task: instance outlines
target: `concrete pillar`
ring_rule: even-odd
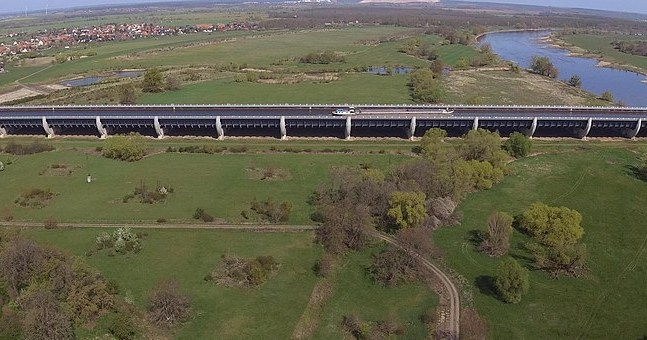
[[[103,125],[101,121],[99,116],[97,116],[96,119],[96,126],[99,133],[101,139],[105,139],[108,135],[107,131]]]
[[[479,119],[480,118],[476,117],[475,116],[472,129],[475,130],[477,130],[479,127]]]
[[[47,138],[51,138],[55,137],[55,133],[54,131],[49,125],[47,121],[46,117],[42,117],[42,125],[44,130],[47,135]]]
[[[416,123],[416,118],[415,116],[411,118],[410,127],[409,131],[408,132],[410,141],[414,139],[417,122]]]
[[[345,134],[345,138],[346,140],[350,140],[351,138],[351,134],[352,120],[350,116],[349,115],[346,119]]]
[[[587,124],[583,134],[583,140],[586,140],[589,133],[591,129],[592,125],[592,118],[589,118],[587,122]]]
[[[6,128],[2,127],[0,127],[0,138],[5,138],[7,136],[7,132]]]
[[[285,116],[281,116],[280,119],[280,128],[281,140],[283,140],[287,139],[287,134],[286,125]]]
[[[631,134],[631,139],[635,139],[640,131],[641,129],[642,122],[642,118],[639,118],[635,128],[634,129]]]
[[[538,118],[536,117],[534,117],[532,123],[529,133],[529,138],[532,138],[534,134],[536,131],[538,123]]]
[[[164,132],[159,121],[159,120],[158,116],[155,116],[154,119],[154,127],[159,139],[163,138],[164,136]]]
[[[220,116],[217,116],[216,119],[216,129],[218,137],[219,141],[220,140],[224,139],[224,130],[223,130]]]

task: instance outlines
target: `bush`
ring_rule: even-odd
[[[105,140],[103,149],[102,150],[102,154],[104,157],[114,159],[131,162],[141,160],[145,153],[143,146],[143,141],[141,136],[137,134],[131,134],[124,136],[114,136]]]
[[[44,221],[44,225],[45,229],[53,229],[57,227],[58,225],[57,219],[55,217],[51,216],[50,216]]]
[[[345,58],[344,56],[333,51],[324,51],[326,52],[314,53],[310,53],[300,58],[299,61],[300,63],[321,64],[328,64],[338,62],[345,62]]]
[[[118,313],[111,321],[108,327],[109,333],[119,340],[130,340],[135,338],[136,332],[135,323],[134,325],[133,317],[130,313],[122,311]]]
[[[15,200],[15,203],[22,207],[41,208],[45,206],[56,194],[49,189],[41,189],[35,188],[23,192],[20,197]]]
[[[495,286],[502,300],[508,303],[519,303],[523,294],[526,294],[529,288],[528,270],[524,268],[516,261],[513,259],[509,258],[501,262],[497,270],[497,276],[495,282]]]
[[[513,132],[506,141],[502,145],[503,149],[506,150],[509,155],[516,158],[526,157],[530,153],[532,146],[532,140],[523,134],[518,132]]]
[[[149,304],[149,318],[156,326],[167,327],[171,327],[187,319],[189,315],[191,303],[188,296],[181,292],[177,281],[171,279],[161,280],[154,289],[150,297]]]
[[[223,263],[205,278],[206,281],[212,281],[219,285],[223,285],[227,287],[240,287],[259,286],[268,280],[278,270],[279,265],[272,256],[259,256],[254,259],[247,259],[240,257],[223,255]]]
[[[25,145],[12,142],[8,143],[4,148],[5,149],[0,149],[6,153],[14,155],[27,155],[45,152],[55,150],[54,146],[50,143],[45,143],[38,141],[34,141],[33,143]]]
[[[314,268],[315,272],[317,276],[322,277],[327,277],[333,271],[335,263],[335,259],[333,255],[328,253],[324,253],[321,258],[316,261]]]
[[[254,200],[251,204],[251,210],[255,211],[256,213],[265,217],[268,221],[272,223],[285,222],[289,220],[289,216],[293,207],[291,202],[286,201],[282,202],[276,202],[270,199],[260,202]]]
[[[533,56],[531,63],[531,70],[535,73],[545,76],[553,78],[557,77],[559,73],[558,69],[554,66],[548,57]]]

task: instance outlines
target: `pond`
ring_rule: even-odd
[[[113,75],[101,76],[91,76],[73,79],[65,80],[60,83],[65,86],[74,87],[87,86],[96,84],[106,79],[113,78],[135,78],[141,76],[143,73],[143,71],[131,70],[125,71],[116,71]]]
[[[612,93],[616,101],[620,101],[629,106],[647,107],[647,85],[644,75],[634,72],[604,67],[598,67],[598,61],[592,58],[571,56],[568,50],[552,46],[540,39],[549,35],[551,31],[518,31],[516,32],[499,32],[486,34],[479,40],[481,44],[489,43],[495,53],[505,60],[514,62],[525,68],[529,68],[533,56],[548,57],[559,72],[559,79],[566,81],[574,75],[580,76],[583,89],[599,95],[607,90]]]

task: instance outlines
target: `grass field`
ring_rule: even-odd
[[[294,205],[289,223],[308,223],[312,208],[305,202],[312,191],[327,180],[330,167],[366,163],[381,168],[393,166],[408,157],[387,152],[389,146],[382,146],[378,150],[385,150],[386,154],[378,154],[374,146],[368,146],[362,151],[345,154],[285,153],[255,153],[253,140],[248,154],[219,154],[215,155],[166,153],[155,154],[135,163],[128,163],[107,159],[95,153],[93,148],[102,144],[97,139],[92,143],[59,141],[59,150],[35,155],[15,157],[0,154],[2,161],[13,159],[13,164],[0,174],[2,178],[2,194],[0,198],[0,212],[10,212],[18,220],[42,221],[51,215],[60,221],[112,222],[127,221],[153,221],[162,218],[172,221],[190,220],[196,208],[201,207],[217,218],[232,222],[245,222],[240,212],[248,209],[252,199],[264,200],[270,198],[291,201]],[[145,204],[135,202],[123,203],[122,198],[133,191],[143,180],[150,188],[159,183],[175,190],[163,203]],[[33,188],[50,189],[58,194],[42,209],[20,207],[13,203],[24,191]],[[289,176],[281,179],[264,181],[252,178],[248,172],[253,168],[263,169],[274,168],[285,170]],[[75,171],[70,175],[61,176],[45,172],[51,164],[65,164]],[[319,150],[336,147],[322,143],[296,143],[303,149]],[[84,182],[89,173],[97,180],[90,184]],[[266,152],[270,146],[281,144],[269,142],[262,147]],[[158,144],[152,152],[164,151],[164,146]],[[213,141],[201,141],[196,144],[217,143]],[[300,148],[284,143],[282,147]],[[350,148],[353,144],[347,144],[342,148]],[[235,145],[223,143],[219,146]]]
[[[594,95],[556,80],[524,72],[518,74],[508,71],[459,71],[450,73],[444,80],[446,91],[446,100],[450,103],[517,105],[573,105],[578,106],[582,105],[591,106],[601,105],[605,106],[611,103],[597,99]]]
[[[383,76],[368,74],[342,74],[340,79],[327,83],[313,83],[307,81],[295,84],[272,84],[241,82],[235,82],[233,78],[220,79],[183,86],[180,90],[168,93],[150,94],[145,94],[138,98],[138,103],[145,104],[210,104],[243,103],[255,104],[312,103],[348,103],[395,104],[412,103],[407,85],[409,77],[405,75]]]
[[[121,295],[131,297],[139,307],[145,308],[149,291],[160,279],[171,276],[178,279],[181,287],[190,295],[193,305],[192,317],[176,334],[177,339],[206,339],[210,338],[229,339],[288,339],[308,301],[316,279],[312,267],[322,249],[313,243],[313,233],[264,233],[193,230],[143,230],[149,234],[143,241],[144,248],[139,254],[110,257],[102,253],[86,258],[89,264],[100,270],[107,278],[116,280],[120,284]],[[429,289],[419,284],[410,284],[392,288],[385,288],[373,283],[364,270],[370,263],[370,255],[380,248],[374,248],[349,256],[340,271],[321,323],[318,339],[343,338],[341,323],[343,315],[354,313],[369,321],[383,320],[391,315],[407,326],[406,338],[423,338],[427,332],[419,319],[424,310],[434,307],[437,299]],[[223,252],[248,257],[271,254],[281,265],[277,275],[258,288],[224,288],[203,281],[203,277],[222,261]],[[41,242],[61,247],[81,256],[94,245],[94,239],[103,230],[95,229],[31,230],[25,233]],[[84,336],[99,336],[106,330],[99,328],[93,331],[82,331]]]
[[[562,40],[587,51],[587,53],[602,59],[608,61],[618,64],[622,64],[636,67],[642,70],[643,73],[647,72],[647,57],[639,56],[621,52],[613,48],[611,43],[616,40],[640,40],[640,37],[635,37],[623,35],[611,35],[613,34],[603,35],[575,34],[577,35],[566,35],[560,38]]]
[[[637,339],[647,334],[644,321],[647,317],[647,311],[641,302],[647,299],[644,282],[647,277],[647,236],[644,207],[647,203],[647,183],[633,176],[632,167],[640,164],[639,157],[647,151],[644,144],[621,143],[595,144],[577,142],[569,146],[556,147],[557,152],[524,159],[510,164],[513,174],[493,189],[471,195],[459,208],[465,216],[460,226],[438,230],[435,241],[445,249],[447,264],[466,278],[474,295],[474,304],[487,321],[489,329],[489,337],[495,339],[575,339],[612,338]],[[530,271],[531,289],[518,305],[507,305],[493,297],[484,281],[495,274],[495,269],[500,260],[492,259],[477,252],[470,240],[470,230],[483,230],[487,216],[497,210],[518,214],[535,201],[576,209],[583,214],[584,241],[588,248],[590,273],[585,278],[563,278],[556,280],[539,271]],[[511,241],[511,256],[528,266],[530,259],[521,245],[527,238],[516,231]],[[542,149],[548,151],[554,147],[547,143]]]

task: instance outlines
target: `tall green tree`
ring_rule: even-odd
[[[430,69],[418,69],[410,74],[410,78],[409,85],[412,99],[416,102],[423,103],[436,103],[440,101],[443,94],[441,85],[439,81],[435,79],[437,75]]]
[[[387,215],[391,218],[398,229],[414,228],[419,227],[427,216],[426,205],[426,195],[422,192],[410,192],[396,191],[391,194],[389,201],[389,208]]]
[[[517,132],[512,132],[509,137],[503,144],[503,149],[506,150],[509,155],[516,158],[526,157],[530,152],[532,148],[532,140],[528,137],[521,133]]]
[[[505,258],[499,265],[497,269],[497,276],[495,282],[495,286],[502,300],[508,303],[517,303],[521,301],[522,296],[528,292],[530,285],[528,275],[528,270],[522,267],[518,262],[511,258]]]
[[[164,80],[162,74],[160,70],[156,68],[152,68],[147,70],[144,76],[142,91],[145,92],[155,93],[162,92],[164,87]]]
[[[475,130],[470,130],[464,137],[461,144],[458,146],[463,159],[468,160],[486,161],[491,163],[495,168],[503,168],[508,157],[502,149],[501,146],[501,139],[498,132],[493,132],[483,129],[479,129]]]
[[[551,247],[555,247],[575,244],[582,238],[584,231],[581,225],[582,219],[582,215],[575,210],[570,209],[566,207],[552,207],[540,202],[535,202],[522,215],[520,221],[520,225],[527,233],[536,238],[539,243]]]
[[[531,63],[531,70],[535,73],[552,78],[556,78],[559,74],[559,70],[554,66],[548,57],[533,56]]]

